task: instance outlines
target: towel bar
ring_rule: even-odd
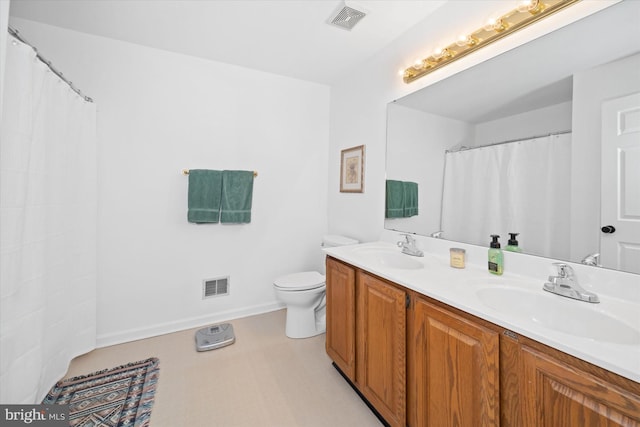
[[[183,169],[182,172],[183,175],[189,175],[189,169]],[[257,177],[258,176],[258,172],[256,171],[254,171],[253,174],[254,177]]]

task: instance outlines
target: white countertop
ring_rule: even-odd
[[[481,263],[467,263],[464,269],[450,268],[448,251],[426,252],[424,257],[405,256],[422,265],[412,269],[391,268],[378,261],[375,255],[377,251],[402,253],[395,243],[380,241],[325,249],[326,254],[369,272],[517,333],[545,344],[640,383],[640,339],[636,339],[635,330],[640,334],[640,302],[623,294],[619,296],[597,292],[601,303],[595,304],[575,300],[543,291],[542,286],[549,274],[543,270],[539,277],[520,275],[507,271],[501,276],[492,275]],[[565,317],[568,330],[578,330],[576,334],[563,332],[544,324],[555,321],[554,312]],[[615,327],[617,320],[629,329],[628,339],[612,339],[608,337],[620,336],[620,330],[625,328]],[[585,328],[595,328],[597,339],[580,336],[580,329]],[[494,298],[489,304],[481,295],[485,288],[490,288]],[[587,325],[579,318],[574,319],[569,316],[574,312],[594,320]],[[540,306],[543,316],[531,315]],[[449,246],[460,246],[449,241]]]

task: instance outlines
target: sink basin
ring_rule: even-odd
[[[397,269],[418,269],[423,268],[423,264],[416,259],[399,251],[385,248],[359,248],[354,250],[359,254],[364,255],[373,262],[375,262],[383,267]]]
[[[491,286],[478,289],[476,293],[483,304],[492,309],[515,317],[525,318],[547,328],[575,336],[602,342],[629,345],[640,345],[640,330],[632,327],[603,311],[595,304],[572,300],[545,292],[541,289],[537,292],[531,290],[500,286]]]
[[[423,265],[415,259],[408,255],[396,252],[387,252],[383,253],[378,253],[375,257],[379,263],[386,267],[400,269],[419,269],[423,267]]]

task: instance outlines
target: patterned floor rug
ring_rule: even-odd
[[[62,380],[56,384],[42,402],[44,404],[60,404],[69,405],[69,421],[71,427],[117,427],[121,426],[140,427],[145,427],[149,425],[154,396],[159,373],[159,361],[156,357],[145,360],[90,374]]]

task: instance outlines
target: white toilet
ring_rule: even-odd
[[[285,333],[290,338],[307,338],[326,332],[326,301],[325,297],[326,287],[324,275],[316,271],[306,271],[285,275],[274,280],[274,287],[277,299],[285,303],[287,308]],[[322,246],[327,247],[343,246],[357,243],[359,241],[342,236],[328,235],[323,237]],[[325,253],[321,251],[323,261]]]

